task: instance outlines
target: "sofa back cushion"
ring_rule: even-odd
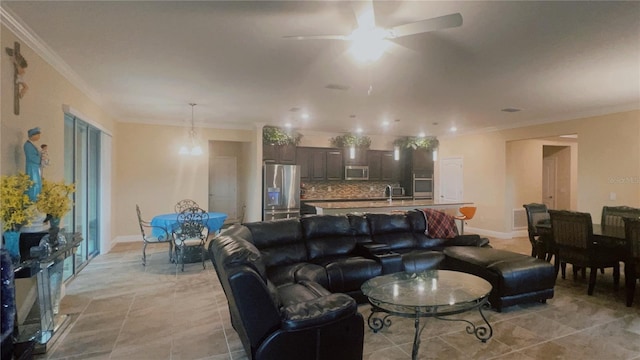
[[[309,216],[300,220],[308,252],[309,259],[315,259],[324,257],[349,254],[354,250],[356,242],[350,222],[346,216],[330,215]]]
[[[367,214],[367,218],[371,232],[372,240],[375,242],[384,243],[388,245],[390,249],[412,248],[417,246],[417,242],[413,235],[411,225],[408,217],[404,214]]]
[[[251,233],[252,241],[260,251],[265,265],[269,267],[307,261],[307,251],[303,239],[300,223],[298,219],[285,219],[279,220],[249,223],[245,224]]]
[[[363,215],[348,214],[347,217],[350,223],[357,243],[365,243],[372,242],[371,233],[369,225],[367,218]]]

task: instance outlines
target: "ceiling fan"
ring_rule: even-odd
[[[335,40],[348,41],[352,42],[351,50],[354,55],[361,60],[368,61],[374,61],[378,59],[384,51],[388,49],[391,44],[388,40],[393,40],[401,37],[429,32],[439,30],[461,26],[463,21],[461,14],[457,13],[442,16],[418,21],[400,25],[385,29],[376,26],[374,10],[372,1],[353,2],[354,12],[356,14],[358,26],[354,31],[346,35],[317,35],[285,36],[283,38],[299,40]]]

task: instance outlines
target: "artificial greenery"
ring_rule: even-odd
[[[54,182],[43,179],[42,189],[38,197],[36,204],[37,209],[42,212],[49,215],[55,219],[60,219],[71,209],[72,201],[69,195],[75,191],[75,184],[66,184],[63,182]]]
[[[3,231],[18,231],[22,226],[30,224],[30,220],[34,213],[33,203],[25,192],[34,184],[29,176],[24,173],[20,173],[16,175],[4,176],[0,177],[0,219],[2,219],[3,227]]]
[[[265,126],[263,129],[263,143],[267,144],[280,145],[298,145],[302,137],[300,133],[293,131],[287,131],[282,129],[278,127],[270,126]]]
[[[398,147],[402,149],[422,149],[433,150],[438,148],[439,142],[436,137],[413,137],[410,136],[402,138],[396,139],[393,144],[393,145]]]
[[[334,137],[330,139],[331,145],[338,148],[345,147],[349,147],[354,146],[360,148],[369,148],[371,143],[371,139],[366,136],[354,135],[348,132],[347,134]]]

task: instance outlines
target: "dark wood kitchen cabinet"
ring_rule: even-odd
[[[327,180],[341,180],[343,168],[342,161],[342,153],[339,149],[325,148],[302,147],[298,147],[296,153],[296,162],[301,168],[301,181],[307,181],[314,180],[318,181]]]
[[[346,147],[342,149],[343,159],[343,166],[363,166],[367,165],[368,160],[367,156],[369,151],[365,148],[355,148],[353,160],[350,155],[350,147]]]
[[[263,144],[263,162],[266,162],[280,164],[296,164],[296,156],[297,150],[295,145],[283,145],[267,144]]]
[[[328,149],[326,152],[326,180],[343,180],[343,155],[341,150],[335,149]]]
[[[369,167],[369,180],[376,181],[385,181],[394,182],[399,180],[399,176],[400,166],[399,161],[394,160],[393,151],[368,150],[367,155],[367,164]]]
[[[408,164],[412,164],[409,173],[413,173],[417,174],[422,177],[432,177],[434,172],[433,154],[431,150],[421,149],[411,149],[404,152],[405,158]]]

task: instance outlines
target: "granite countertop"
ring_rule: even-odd
[[[393,200],[390,202],[386,200],[360,201],[334,201],[330,202],[316,201],[306,202],[307,205],[325,209],[347,209],[370,208],[385,208],[408,207],[413,207],[450,206],[470,204],[473,202],[449,202],[427,199],[418,200],[408,199],[403,199]]]

